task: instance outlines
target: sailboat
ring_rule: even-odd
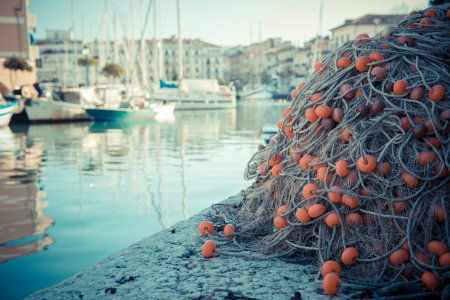
[[[9,123],[13,114],[14,114],[16,109],[18,105],[18,102],[16,101],[13,102],[5,105],[1,105],[0,103],[0,127],[5,126],[7,126]]]
[[[167,84],[162,80],[153,84],[153,96],[155,103],[170,103],[175,104],[175,110],[190,109],[213,109],[236,108],[236,95],[235,88],[232,83],[228,86],[220,85],[217,79],[189,79],[183,78],[183,65],[182,56],[183,50],[181,34],[181,0],[178,0],[178,43],[179,79],[178,84]],[[159,55],[159,67],[158,74],[162,74],[162,55]],[[160,42],[157,47],[162,47]]]

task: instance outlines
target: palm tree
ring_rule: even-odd
[[[12,87],[13,89],[15,85],[15,80],[17,77],[17,70],[26,71],[32,72],[32,67],[28,65],[27,61],[24,59],[17,57],[14,56],[9,58],[3,63],[5,68],[10,70],[10,79]],[[14,78],[15,76],[14,82],[12,76],[12,72],[13,70],[15,74]]]

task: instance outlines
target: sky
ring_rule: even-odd
[[[181,14],[182,38],[197,38],[216,45],[225,46],[246,45],[251,42],[259,42],[259,22],[261,25],[261,40],[278,36],[285,40],[290,40],[296,45],[301,45],[318,33],[320,4],[320,0],[181,0]],[[329,30],[340,25],[347,19],[354,19],[367,14],[387,14],[423,8],[428,5],[428,0],[323,0],[322,34],[330,34]],[[108,7],[109,37],[113,38],[113,0],[73,0],[75,21],[75,39],[99,38],[98,11],[100,11],[101,21],[105,20],[105,3]],[[35,35],[37,39],[45,38],[45,29],[53,29],[68,30],[72,27],[71,0],[32,0],[28,11],[37,15],[38,26]],[[143,3],[144,19],[149,3],[153,0],[116,0],[117,35],[120,41],[123,36],[131,38],[131,21],[123,21],[131,18],[131,3],[134,2],[134,31],[136,40],[140,35],[140,19],[141,13],[140,2]],[[159,0],[162,4],[161,14],[162,18],[162,35],[166,38],[177,34],[177,0]],[[153,6],[145,31],[145,38],[152,39],[154,34],[153,17]]]

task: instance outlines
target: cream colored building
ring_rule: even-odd
[[[385,27],[391,25],[395,25],[399,23],[407,15],[366,15],[359,18],[352,20],[347,20],[341,25],[332,29],[331,28],[333,39],[332,48],[335,49],[341,46],[348,41],[355,39],[357,35],[362,34],[366,34],[371,37],[375,35],[379,32]]]

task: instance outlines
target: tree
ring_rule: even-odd
[[[113,77],[114,78],[118,78],[122,76],[125,72],[123,68],[119,64],[111,63],[106,63],[101,72],[102,75],[109,78]]]
[[[4,62],[4,66],[5,68],[10,70],[10,79],[12,87],[12,89],[15,85],[15,80],[13,82],[12,73],[13,70],[15,74],[15,79],[18,77],[17,76],[17,72],[18,70],[31,72],[32,71],[32,67],[28,65],[27,61],[24,59],[17,57],[14,56],[9,58]]]

